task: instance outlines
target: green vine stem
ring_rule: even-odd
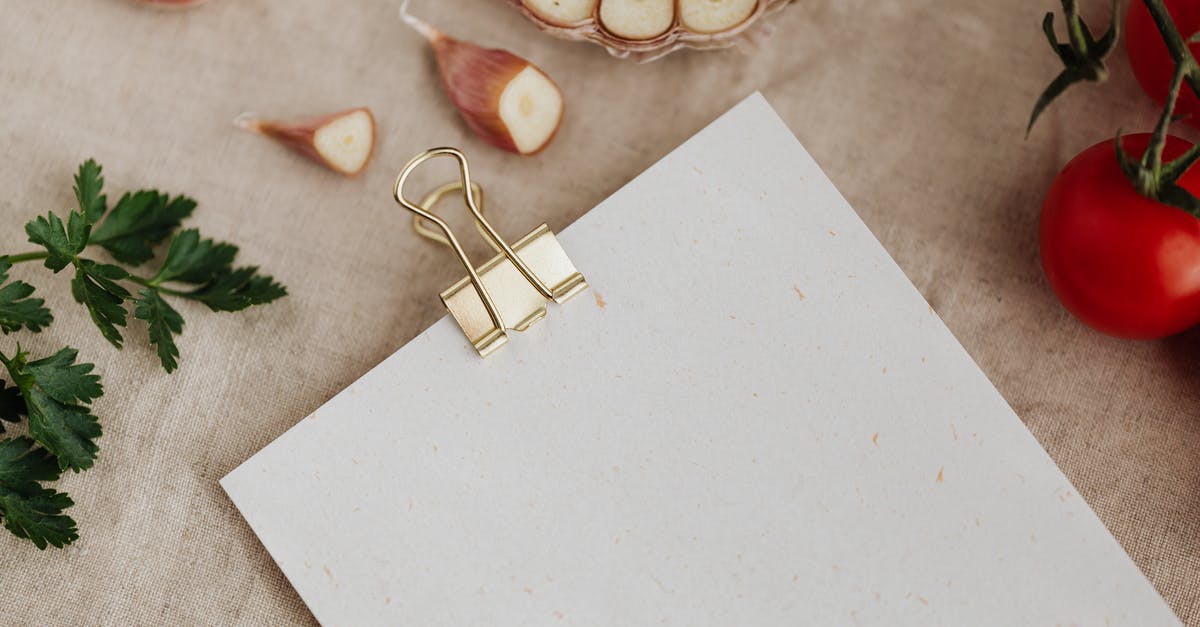
[[[1115,142],[1118,161],[1122,168],[1140,194],[1182,209],[1200,219],[1200,199],[1177,184],[1179,179],[1200,157],[1200,145],[1195,145],[1174,160],[1163,163],[1163,153],[1170,124],[1175,120],[1174,111],[1184,82],[1196,95],[1200,97],[1200,66],[1161,0],[1143,0],[1162,37],[1174,64],[1174,69],[1165,104],[1146,149],[1138,163],[1134,164],[1121,145],[1119,131]]]
[[[1183,210],[1200,219],[1200,199],[1177,184],[1179,180],[1200,158],[1200,145],[1195,145],[1173,160],[1164,163],[1163,155],[1170,125],[1175,121],[1174,114],[1177,100],[1184,83],[1200,98],[1200,66],[1161,0],[1142,0],[1156,25],[1174,63],[1174,69],[1167,99],[1145,151],[1136,161],[1125,152],[1121,142],[1122,131],[1117,132],[1115,144],[1116,157],[1122,170],[1140,194]],[[1038,98],[1030,118],[1027,133],[1047,106],[1070,86],[1083,81],[1104,82],[1109,75],[1103,61],[1111,52],[1119,35],[1119,2],[1113,1],[1111,27],[1101,38],[1095,39],[1079,14],[1078,0],[1062,0],[1067,32],[1067,41],[1060,43],[1054,29],[1054,13],[1048,13],[1042,22],[1043,30],[1052,48],[1065,67]]]
[[[1176,182],[1200,157],[1200,145],[1196,145],[1174,160],[1164,164],[1162,158],[1169,126],[1174,120],[1174,111],[1184,81],[1196,96],[1200,96],[1200,67],[1185,41],[1161,0],[1143,0],[1163,39],[1175,65],[1165,105],[1146,150],[1141,157],[1139,167],[1131,167],[1128,157],[1121,148],[1118,135],[1117,150],[1122,167],[1142,195],[1161,200],[1180,207],[1200,218],[1200,201],[1177,186]]]

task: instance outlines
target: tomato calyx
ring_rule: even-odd
[[[1174,64],[1174,68],[1164,108],[1143,154],[1136,161],[1123,149],[1122,132],[1118,130],[1115,143],[1116,157],[1121,170],[1141,195],[1180,209],[1200,219],[1200,199],[1178,184],[1179,178],[1200,159],[1200,143],[1173,160],[1164,162],[1163,153],[1170,124],[1175,121],[1174,113],[1180,92],[1185,83],[1192,92],[1200,97],[1200,66],[1187,45],[1200,39],[1200,33],[1193,34],[1187,41],[1182,36],[1162,0],[1142,0],[1161,35]],[[1114,47],[1120,32],[1119,1],[1112,0],[1112,21],[1108,31],[1098,40],[1093,38],[1090,30],[1079,14],[1078,0],[1062,0],[1068,35],[1067,43],[1059,43],[1054,28],[1054,14],[1049,12],[1043,21],[1043,29],[1053,49],[1065,66],[1037,100],[1028,125],[1026,135],[1045,108],[1071,85],[1083,81],[1104,82],[1109,74],[1103,61]]]
[[[1121,169],[1141,195],[1181,209],[1200,219],[1200,199],[1177,184],[1180,177],[1200,159],[1200,144],[1194,146],[1175,159],[1164,162],[1163,155],[1168,129],[1174,119],[1174,112],[1184,81],[1196,94],[1200,96],[1200,65],[1190,51],[1186,42],[1160,0],[1145,0],[1145,4],[1161,33],[1174,62],[1174,69],[1165,105],[1146,149],[1139,160],[1134,161],[1125,151],[1120,140],[1121,131],[1117,132],[1116,155]]]
[[[1027,137],[1035,122],[1047,106],[1073,84],[1085,81],[1101,83],[1108,79],[1108,70],[1104,63],[1105,58],[1112,52],[1119,37],[1120,26],[1119,11],[1119,0],[1112,0],[1112,17],[1109,29],[1097,40],[1079,13],[1078,0],[1062,0],[1067,32],[1067,42],[1059,42],[1054,28],[1054,12],[1046,12],[1042,24],[1043,31],[1052,49],[1063,63],[1064,68],[1045,89],[1036,102],[1026,129]]]

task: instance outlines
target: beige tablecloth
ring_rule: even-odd
[[[1038,265],[1035,231],[1041,196],[1058,168],[1077,151],[1117,129],[1148,129],[1155,114],[1117,54],[1110,85],[1079,89],[1049,112],[1028,142],[1021,137],[1029,107],[1056,67],[1038,29],[1041,12],[1058,3],[912,0],[800,0],[776,19],[777,33],[752,52],[681,53],[646,66],[617,61],[598,48],[542,36],[500,0],[415,0],[414,11],[453,34],[516,51],[540,63],[562,86],[569,104],[565,124],[549,150],[534,159],[506,155],[470,137],[440,91],[430,51],[397,17],[397,0],[217,0],[187,13],[144,10],[125,0],[0,0],[0,136],[7,160],[0,171],[1,251],[28,250],[21,224],[39,212],[71,205],[71,175],[78,162],[94,155],[105,167],[111,198],[130,187],[153,186],[194,195],[201,204],[193,221],[207,235],[240,243],[242,261],[261,265],[289,286],[291,297],[247,314],[215,314],[185,303],[181,369],[168,377],[158,366],[137,320],[121,353],[106,345],[68,293],[68,279],[27,263],[16,274],[37,284],[57,316],[48,332],[17,337],[37,354],[70,342],[98,365],[108,392],[95,406],[105,428],[97,467],[60,483],[74,496],[82,537],[72,548],[44,552],[0,532],[0,622],[8,624],[304,624],[313,620],[216,481],[443,314],[435,294],[459,273],[443,250],[417,238],[388,195],[395,170],[413,153],[439,143],[467,148],[502,232],[520,233],[544,218],[559,230],[753,90],[761,89],[1185,623],[1200,625],[1200,333],[1145,344],[1107,339],[1075,323],[1053,299]],[[374,108],[382,141],[373,166],[358,180],[341,179],[230,125],[243,110],[290,117],[362,104]]]

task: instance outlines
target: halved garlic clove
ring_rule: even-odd
[[[524,5],[547,22],[560,26],[571,26],[587,20],[592,17],[599,0],[523,0]]]
[[[505,50],[485,48],[450,37],[423,21],[407,14],[407,1],[402,11],[402,18],[429,41],[434,50],[445,92],[473,132],[485,141],[502,149],[524,155],[537,153],[546,147],[560,126],[565,108],[561,90],[542,70],[528,61]]]
[[[587,40],[602,45],[614,56],[645,61],[653,60],[680,48],[708,49],[727,48],[758,33],[769,32],[761,18],[790,4],[794,0],[508,0],[541,29],[558,37],[571,40]]]
[[[241,115],[235,123],[241,128],[267,136],[318,163],[334,171],[347,176],[356,176],[364,170],[372,156],[376,138],[376,129],[373,113],[366,106],[295,121],[262,120],[251,114]]]
[[[675,24],[675,0],[604,0],[599,7],[599,22],[613,35],[630,40],[649,40],[665,33]]]
[[[697,33],[717,33],[734,27],[746,20],[753,12],[757,4],[757,0],[679,0],[680,20],[682,27]]]
[[[544,148],[553,137],[561,123],[564,106],[561,91],[544,73],[534,66],[528,65],[514,76],[501,92],[498,110],[498,117],[508,131],[517,152],[521,154],[533,154]]]

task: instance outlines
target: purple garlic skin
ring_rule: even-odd
[[[794,0],[508,0],[541,29],[562,39],[591,41],[604,47],[614,56],[644,62],[656,59],[681,48],[704,49],[728,48],[747,38],[768,31],[764,17],[785,7]]]

